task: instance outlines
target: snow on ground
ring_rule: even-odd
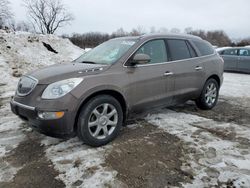
[[[5,156],[6,154],[12,150],[17,147],[18,143],[19,143],[24,140],[25,136],[22,132],[21,129],[21,123],[20,119],[13,114],[11,113],[9,105],[7,102],[9,101],[9,97],[13,95],[14,94],[15,86],[16,88],[17,79],[12,77],[10,69],[4,58],[0,56],[0,182],[3,181],[10,181],[14,176],[18,169],[18,168],[13,167],[6,162],[1,160],[1,158]]]
[[[224,73],[224,81],[221,89],[220,94],[221,95],[229,97],[250,97],[250,75],[248,74],[227,73]]]
[[[238,139],[248,139],[250,133],[250,129],[246,127],[227,123],[221,123],[194,115],[183,113],[179,113],[168,110],[161,113],[148,116],[146,119],[151,123],[165,130],[169,133],[177,136],[187,143],[188,143],[189,147],[194,148],[196,152],[188,154],[190,158],[190,167],[187,163],[182,170],[193,171],[195,175],[192,184],[185,185],[185,187],[209,187],[218,184],[218,180],[222,183],[226,184],[228,180],[238,180],[233,182],[235,186],[241,184],[241,187],[248,187],[250,184],[250,166],[246,165],[250,163],[250,156],[248,148],[241,148]],[[233,129],[236,134],[234,141],[227,140],[213,134],[214,130],[218,131],[219,130],[223,132],[223,134],[229,133]]]
[[[77,183],[83,188],[94,187],[103,187],[107,184],[111,185],[117,173],[115,171],[106,168],[102,166],[105,162],[105,156],[110,150],[112,148],[111,145],[106,145],[108,146],[98,148],[94,148],[84,145],[78,138],[74,138],[67,141],[57,142],[60,140],[51,138],[45,137],[42,143],[48,147],[46,151],[46,156],[52,161],[55,166],[55,169],[59,171],[60,175],[57,177],[65,183],[66,187],[71,187]]]
[[[9,181],[12,179],[19,168],[15,168],[2,159],[12,150],[17,147],[19,143],[25,139],[25,131],[27,130],[27,126],[16,116],[11,112],[9,104],[10,98],[14,94],[19,78],[13,76],[13,72],[16,71],[21,74],[47,65],[66,62],[74,60],[84,52],[83,50],[73,45],[68,39],[64,39],[51,35],[36,35],[28,33],[7,33],[0,29],[0,182],[5,181]],[[49,51],[43,46],[42,42],[45,42],[51,45],[58,53],[58,55]]]
[[[10,109],[8,104],[6,104],[0,108],[0,182],[3,181],[10,181],[14,176],[19,168],[16,168],[10,165],[5,161],[1,160],[6,154],[18,146],[19,143],[25,139],[25,135],[22,132],[22,123],[19,118],[10,112]]]

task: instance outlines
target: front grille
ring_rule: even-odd
[[[17,90],[17,94],[20,96],[25,96],[31,93],[36,86],[38,82],[38,80],[30,76],[24,76],[19,80]]]

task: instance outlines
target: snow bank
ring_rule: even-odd
[[[6,61],[9,65],[11,69],[16,69],[22,74],[34,69],[36,69],[48,65],[59,63],[65,63],[71,61],[75,59],[85,52],[81,49],[72,44],[68,39],[63,39],[57,36],[53,35],[40,35],[22,32],[11,33],[7,33],[0,29],[0,49],[1,55]],[[58,52],[57,54],[47,50],[43,43],[49,44],[54,50]]]

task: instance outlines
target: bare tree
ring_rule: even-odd
[[[176,28],[173,28],[169,31],[172,33],[179,34],[181,32],[180,29]]]
[[[154,26],[150,27],[150,33],[156,33],[156,30]]]
[[[32,27],[28,22],[22,21],[16,22],[13,18],[11,21],[10,19],[8,26],[11,30],[16,31],[32,32],[33,32]]]
[[[24,4],[27,9],[28,16],[31,18],[34,28],[39,30],[41,33],[46,34],[52,34],[59,28],[64,26],[69,23],[73,20],[73,18],[72,14],[67,11],[65,6],[62,2],[61,0],[23,0]]]
[[[127,36],[128,34],[128,32],[124,31],[124,30],[122,27],[120,28],[114,32],[112,33],[111,38],[120,37]]]
[[[145,28],[142,26],[137,26],[137,27],[132,29],[130,33],[131,36],[137,36],[145,34],[146,32]]]
[[[184,33],[189,34],[191,33],[193,29],[191,28],[193,27],[188,27],[184,29]]]
[[[156,32],[161,33],[168,33],[168,29],[164,27],[162,27]]]
[[[7,0],[0,0],[0,28],[2,28],[6,21],[10,19],[12,19],[13,15],[10,8],[10,2]]]

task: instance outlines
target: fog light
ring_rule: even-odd
[[[63,117],[64,116],[64,112],[62,111],[58,111],[60,112],[38,112],[38,116],[39,118],[48,120],[49,119],[58,119]]]

